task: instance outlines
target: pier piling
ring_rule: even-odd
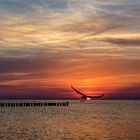
[[[0,102],[0,107],[39,107],[54,106],[69,106],[69,102],[68,101],[66,102]]]

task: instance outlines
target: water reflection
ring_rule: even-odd
[[[25,140],[55,140],[53,139],[60,140],[96,140],[100,139],[107,140],[122,140],[135,140],[139,139],[140,135],[140,109],[139,111],[140,105],[140,101],[99,101],[84,103],[80,103],[79,101],[70,101],[70,107],[37,107],[23,108],[25,107],[19,108],[0,108],[0,140],[18,140],[16,139]]]

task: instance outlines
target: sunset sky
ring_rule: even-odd
[[[140,0],[0,0],[0,99],[13,98],[52,99],[76,98],[80,97],[70,88],[71,85],[89,95],[94,95],[105,94],[104,99],[140,99]]]

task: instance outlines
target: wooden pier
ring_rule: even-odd
[[[55,106],[69,106],[69,102],[68,101],[66,102],[0,102],[0,107],[40,107]]]

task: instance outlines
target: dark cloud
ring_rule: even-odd
[[[65,54],[60,54],[60,58],[58,54],[58,56],[54,58],[48,58],[44,56],[43,57],[39,56],[34,57],[14,58],[0,58],[0,82],[12,81],[17,80],[33,80],[42,78],[47,78],[51,77],[52,79],[60,75],[66,77],[70,75],[79,75],[79,72],[82,76],[86,75],[86,71],[91,74],[91,76],[97,77],[100,72],[100,76],[109,75],[113,75],[113,74],[117,75],[124,74],[129,74],[138,73],[140,68],[140,61],[138,60],[130,60],[118,59],[106,57],[107,58],[101,57],[97,57],[97,56],[90,58],[83,58],[79,57],[79,58],[72,55],[66,57],[62,56]]]
[[[140,46],[140,39],[129,39],[115,38],[106,38],[108,39],[103,40],[112,44],[120,45],[129,46]]]
[[[27,73],[18,72],[14,71],[16,72],[10,72],[6,73],[8,72],[2,73],[0,73],[0,78],[1,76],[0,81],[1,83],[4,82],[16,81],[21,80],[34,80],[37,81],[35,80],[40,79],[43,78],[41,79],[45,78],[43,77],[48,78],[52,76],[49,72],[25,72]]]
[[[80,99],[78,98],[80,97],[73,93],[73,91],[69,88],[71,87],[63,88],[49,85],[45,87],[29,86],[17,86],[19,85],[14,86],[0,85],[0,99]],[[106,91],[108,92],[104,94],[106,95],[101,99],[140,99],[140,84],[134,84],[136,85],[131,85],[126,87],[122,87],[122,88],[114,90],[115,91]]]
[[[51,76],[51,77],[56,75],[61,71],[53,71],[56,69],[61,69],[62,65],[63,67],[63,61],[62,63],[60,59],[52,59],[44,57],[38,56],[39,57],[35,56],[37,57],[23,57],[19,58],[15,57],[11,58],[5,57],[7,58],[0,58],[0,82],[12,81],[17,80],[28,80],[42,78],[47,78]]]
[[[105,98],[112,99],[140,99],[140,83],[138,84],[132,85],[125,87],[119,88],[121,89],[116,89],[115,91],[111,91],[107,97]]]
[[[52,78],[60,75],[62,76],[70,74],[71,72],[75,73],[75,69],[76,71],[79,69],[80,69],[84,62],[82,62],[82,60],[77,58],[71,59],[72,56],[68,56],[68,54],[65,54],[68,57],[66,57],[65,58],[63,53],[62,56],[61,53],[53,57],[48,57],[45,55],[35,55],[34,57],[30,56],[32,57],[0,57],[0,82],[14,81],[21,80],[33,80],[33,81],[33,85],[35,81],[34,80],[48,78]]]
[[[56,67],[57,67],[57,66],[59,59],[57,62],[57,60],[41,58],[42,57],[38,58],[40,57],[28,57],[18,58],[14,57],[16,58],[0,58],[0,72],[33,72],[38,71],[42,69],[42,71],[47,67],[51,69],[51,68]]]
[[[26,86],[14,86],[0,85],[0,99],[62,99],[73,98],[73,94],[71,93],[69,89],[58,87],[52,86],[54,87],[48,86],[50,87],[45,86],[47,87]]]

